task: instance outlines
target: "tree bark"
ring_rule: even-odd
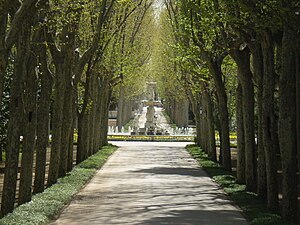
[[[35,175],[34,188],[33,193],[39,193],[44,190],[45,180],[46,158],[47,151],[47,147],[49,143],[49,130],[48,123],[49,125],[50,116],[49,112],[51,103],[50,99],[52,91],[53,80],[52,75],[48,68],[46,47],[44,43],[40,50],[40,55],[39,57],[41,65],[41,72],[40,76],[41,88],[40,98],[39,99],[37,113],[37,135],[36,160]]]
[[[238,79],[242,87],[242,95],[243,121],[244,127],[245,149],[245,175],[246,175],[245,179],[247,188],[250,191],[256,191],[256,159],[255,140],[254,117],[254,89],[252,79],[252,73],[250,69],[250,52],[248,48],[241,50],[238,49],[230,51],[230,54],[233,58],[237,64],[238,68]]]
[[[95,106],[94,112],[94,116],[93,133],[93,137],[92,148],[94,152],[99,150],[98,145],[99,140],[97,139],[99,138],[98,133],[99,132],[98,129],[99,129],[98,124],[98,105],[100,100],[98,99],[100,98],[99,93],[100,91],[98,87],[98,77],[96,77],[94,84],[95,85],[94,88],[95,89],[94,96],[94,102],[95,100],[94,108]]]
[[[78,136],[78,150],[81,157],[82,158],[78,160],[80,161],[82,161],[84,160],[90,155],[89,146],[89,116],[90,118],[89,112],[89,108],[87,111],[83,112],[83,114],[79,116],[78,125],[79,123]]]
[[[9,1],[3,2],[0,6],[0,102],[2,102],[3,87],[4,77],[5,72],[8,61],[8,54],[15,43],[18,42],[19,33],[21,32],[24,22],[28,22],[30,20],[36,15],[38,7],[37,0],[23,0],[22,4],[18,1],[15,7],[11,7],[11,2]],[[8,18],[8,10],[10,10],[11,20],[9,26],[7,26]],[[13,8],[13,10],[10,9]]]
[[[10,101],[9,110],[10,108],[10,116],[8,124],[7,137],[8,138],[7,145],[6,154],[5,169],[3,189],[1,205],[1,217],[13,211],[14,207],[17,181],[20,141],[21,130],[23,114],[23,106],[22,99],[24,70],[24,64],[26,56],[27,50],[27,43],[20,38],[19,38],[17,46],[17,53],[14,70],[13,78],[11,86]]]
[[[72,124],[71,131],[69,139],[69,149],[68,147],[69,152],[68,154],[67,171],[69,172],[71,171],[73,167],[74,155],[74,133],[76,122],[78,118],[77,117],[77,111],[76,98],[77,94],[76,93],[77,91],[75,87],[72,91],[73,93],[72,97],[73,97],[72,103],[73,101],[72,116]],[[79,142],[75,143],[78,144],[78,143]],[[78,133],[76,134],[78,135]],[[76,137],[78,138],[78,136]]]
[[[297,114],[296,112],[297,118],[296,116],[297,122],[297,129],[296,127],[297,133],[297,143],[298,169],[298,183],[300,183],[300,56],[299,51],[300,47],[300,43],[299,43],[298,44],[298,49],[296,52],[296,102]],[[298,209],[299,211],[300,209],[300,208]],[[299,214],[300,216],[300,211]],[[299,41],[298,39],[298,43]]]
[[[257,111],[258,109],[257,115],[258,119],[257,128],[257,144],[258,160],[257,165],[258,163],[257,174],[258,177],[257,182],[257,192],[259,196],[265,199],[267,196],[267,187],[266,168],[265,153],[264,149],[263,136],[263,128],[262,123],[263,117],[262,119],[263,111],[263,88],[264,90],[263,83],[263,58],[262,54],[261,45],[255,42],[255,46],[251,49],[253,56],[253,66],[254,76],[257,86]]]
[[[84,144],[83,137],[83,114],[79,114],[78,117],[78,132],[77,149],[76,160],[76,164],[78,164],[84,160],[84,147],[83,142]]]
[[[108,145],[107,135],[108,129],[108,117],[109,107],[111,95],[111,90],[107,87],[105,100],[104,104],[103,115],[102,123],[100,137],[99,137],[101,141],[99,148],[98,147],[97,151],[103,146]]]
[[[264,73],[263,78],[263,100],[262,117],[263,139],[264,147],[266,164],[267,186],[267,204],[268,208],[272,211],[277,211],[278,207],[278,189],[277,176],[276,153],[274,144],[275,142],[275,129],[274,102],[274,79],[275,75],[274,66],[274,49],[273,44],[271,40],[270,34],[266,33],[263,38],[262,44],[263,60]]]
[[[26,78],[25,79],[24,98],[24,116],[23,125],[24,127],[23,132],[22,155],[20,177],[19,193],[18,204],[20,205],[27,202],[31,200],[32,192],[33,159],[35,146],[36,135],[37,113],[37,75],[35,71],[36,66],[37,66],[35,54],[32,52],[36,52],[38,46],[33,46],[34,45],[39,42],[39,31],[35,31],[37,32],[33,35],[33,40],[32,48],[30,49],[29,58],[26,63],[27,67],[25,73]],[[29,37],[21,37],[27,41],[29,47],[30,37],[30,30],[27,35]]]
[[[220,132],[221,130],[220,138],[221,142],[220,146],[220,150],[222,153],[222,165],[226,170],[230,171],[232,170],[231,163],[230,141],[229,136],[229,122],[228,113],[227,100],[227,96],[223,80],[223,75],[221,69],[222,60],[221,58],[219,59],[210,59],[209,62],[209,68],[212,75],[216,89],[217,96],[218,102],[219,115],[220,125]]]
[[[97,138],[95,134],[96,130],[95,131],[97,112],[97,101],[98,97],[97,86],[97,77],[95,73],[91,78],[91,96],[92,100],[90,116],[90,123],[89,127],[90,131],[89,130],[90,135],[89,139],[90,146],[90,150],[93,155],[99,149],[95,149],[95,145],[94,145],[96,137]]]
[[[99,132],[97,136],[99,136],[96,138],[99,138],[98,149],[107,144],[107,135],[108,117],[108,113],[110,97],[110,93],[108,81],[106,78],[103,82],[103,83],[101,86],[100,93],[102,93],[100,98],[103,98],[100,100],[101,104],[99,104],[99,110],[100,110],[98,114],[99,115],[98,122],[99,126],[98,128]]]
[[[51,152],[50,159],[49,172],[48,177],[47,186],[50,186],[56,183],[58,176],[60,159],[61,151],[61,143],[63,115],[64,100],[65,90],[65,81],[64,66],[65,66],[63,57],[60,57],[59,62],[56,63],[55,85],[54,94],[53,112],[52,135]]]
[[[87,157],[88,153],[87,139],[88,135],[88,125],[87,127],[88,119],[88,112],[86,112],[90,109],[88,107],[90,100],[90,90],[91,74],[91,70],[90,65],[89,63],[89,67],[86,73],[86,78],[84,91],[84,96],[82,108],[81,112],[79,112],[78,117],[78,136],[77,149],[76,164],[78,164],[84,160]]]
[[[201,118],[202,123],[201,121],[202,126],[201,129],[203,148],[205,152],[209,155],[209,150],[208,146],[209,136],[207,122],[207,99],[204,93],[206,91],[202,90],[201,99],[201,107],[202,111]]]
[[[242,91],[242,87],[239,81],[238,84],[236,94],[236,110],[237,130],[237,182],[243,184],[244,184],[246,179],[244,178],[246,177],[245,170],[245,139],[243,113],[243,109],[242,104],[243,106]]]
[[[296,222],[297,216],[297,174],[297,165],[296,156],[297,152],[296,127],[296,75],[296,53],[295,44],[296,40],[295,35],[290,29],[288,25],[285,24],[282,41],[282,72],[280,76],[279,85],[279,141],[281,154],[282,168],[282,214],[285,219]]]
[[[64,99],[62,127],[61,145],[60,160],[58,176],[61,177],[65,176],[67,172],[68,158],[68,154],[71,153],[69,149],[71,147],[70,144],[70,136],[72,132],[75,132],[72,130],[73,120],[73,106],[74,102],[73,93],[72,74],[70,70],[72,68],[65,68],[65,88]],[[68,57],[67,61],[69,62],[65,64],[65,67],[72,64],[72,60]]]
[[[18,38],[20,30],[24,23],[24,21],[29,20],[34,16],[36,15],[37,9],[36,11],[38,5],[36,0],[24,0],[15,13],[11,22],[10,28],[7,33],[5,38],[7,49],[10,49],[14,43],[15,43]]]
[[[192,107],[192,111],[194,115],[196,126],[196,133],[195,142],[197,146],[201,146],[201,130],[200,113],[199,114],[198,109],[197,102],[192,93],[188,93],[188,97]]]
[[[215,138],[214,120],[213,111],[213,107],[212,100],[210,94],[207,89],[207,87],[205,87],[205,89],[203,93],[205,99],[206,105],[206,113],[207,119],[206,124],[207,122],[207,132],[208,154],[210,158],[214,161],[217,161],[216,149]]]
[[[124,112],[125,114],[124,110],[125,106],[124,107],[125,103],[125,91],[123,86],[120,87],[120,88],[118,104],[117,119],[117,123],[118,131],[121,132],[121,129],[124,124]]]

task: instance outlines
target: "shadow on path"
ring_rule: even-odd
[[[71,224],[74,225],[145,225],[149,224],[158,225],[162,224],[191,225],[249,225],[243,217],[238,209],[232,205],[229,199],[224,193],[205,173],[191,157],[184,148],[182,144],[150,143],[127,143],[122,143],[121,148],[116,152],[83,190],[77,194],[72,202],[52,224],[67,225]]]

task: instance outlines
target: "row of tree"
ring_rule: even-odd
[[[211,1],[205,0],[197,1],[193,0],[173,1],[165,0],[166,9],[161,17],[160,34],[164,36],[159,45],[165,46],[162,50],[158,48],[156,53],[164,55],[156,63],[156,67],[160,69],[161,84],[167,80],[170,84],[164,89],[167,97],[169,91],[178,96],[184,93],[190,101],[195,117],[197,132],[197,142],[208,154],[212,159],[216,160],[215,128],[219,131],[220,139],[220,162],[225,169],[232,170],[229,130],[237,130],[238,157],[237,162],[237,180],[241,183],[245,183],[248,190],[256,192],[263,198],[267,199],[268,208],[272,211],[279,212],[278,186],[282,186],[282,194],[281,211],[284,218],[296,222],[298,211],[297,192],[298,172],[300,168],[300,65],[299,57],[300,48],[300,8],[299,1],[249,1],[239,0],[223,1],[217,0]],[[278,180],[277,169],[282,169],[282,179]]]
[[[145,31],[142,25],[152,3],[142,0],[137,1],[117,0],[77,0],[73,1],[51,0],[0,0],[0,88],[1,116],[1,149],[5,148],[5,171],[1,207],[1,216],[5,215],[14,209],[17,185],[18,171],[20,175],[18,204],[22,204],[31,200],[32,193],[38,193],[44,191],[45,183],[50,186],[72,169],[73,163],[74,139],[77,143],[76,158],[78,164],[106,144],[107,124],[109,105],[113,90],[129,74],[136,74],[143,65],[147,57],[141,50],[146,43],[139,38]],[[46,172],[46,160],[49,137],[51,142],[49,173]],[[33,172],[34,155],[36,159],[35,170]]]

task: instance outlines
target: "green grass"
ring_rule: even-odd
[[[233,202],[240,207],[243,211],[245,216],[249,222],[253,225],[292,225],[283,220],[278,214],[274,214],[267,211],[266,203],[262,200],[254,193],[246,191],[246,185],[236,184],[236,178],[229,172],[223,169],[220,165],[215,162],[211,161],[203,151],[198,147],[194,145],[188,145],[187,148],[188,152],[198,161],[200,165],[213,180],[223,188],[225,192],[229,195]]]
[[[42,193],[33,196],[32,201],[17,207],[14,212],[9,214],[0,220],[0,225],[31,225],[46,224],[49,220],[53,219],[56,214],[68,203],[69,203],[73,196],[75,194],[92,178],[96,171],[102,167],[108,158],[118,147],[112,146],[104,146],[101,150],[78,165],[74,167],[74,169],[64,177],[59,179],[57,183],[52,186],[48,188]]]

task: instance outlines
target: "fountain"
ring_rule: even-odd
[[[140,101],[140,103],[135,111],[134,115],[135,115],[133,123],[132,121],[132,126],[127,129],[122,127],[119,133],[117,127],[108,127],[108,135],[143,135],[141,136],[147,135],[152,136],[154,135],[159,136],[159,135],[166,136],[194,136],[194,129],[190,128],[182,127],[183,128],[175,127],[171,127],[167,122],[162,113],[162,104],[159,100],[158,92],[157,94],[156,90],[156,83],[154,82],[147,83],[147,87],[145,99]]]

